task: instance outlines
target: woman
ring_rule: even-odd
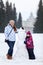
[[[5,40],[7,43],[9,47],[9,48],[8,52],[6,56],[7,56],[7,59],[12,59],[13,49],[16,39],[16,35],[15,34],[16,30],[15,21],[14,20],[10,20],[8,25],[5,27],[5,32],[4,30],[5,36]]]

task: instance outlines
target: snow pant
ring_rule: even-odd
[[[35,56],[33,50],[35,49],[31,48],[33,49],[29,49],[27,48],[28,53],[29,57],[29,59],[35,59]]]
[[[13,48],[15,43],[15,41],[8,41],[7,43],[9,47],[8,52],[7,54],[11,56],[12,56],[13,52]]]

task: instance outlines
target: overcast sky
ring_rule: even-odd
[[[21,12],[22,14],[23,20],[25,20],[29,18],[31,11],[36,18],[36,14],[38,9],[38,5],[40,0],[8,0],[10,2],[15,3],[16,9],[17,9],[17,13]],[[3,0],[4,2],[4,4],[7,0]]]

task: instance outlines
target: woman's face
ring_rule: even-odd
[[[14,23],[11,23],[12,27],[14,27]]]
[[[12,20],[11,19],[10,24],[13,28],[14,26],[14,21]]]

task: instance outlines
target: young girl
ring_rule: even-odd
[[[10,20],[8,25],[5,27],[5,32],[4,30],[5,36],[5,40],[7,43],[9,47],[9,48],[8,52],[6,56],[7,56],[7,59],[12,59],[13,49],[16,39],[16,34],[15,36],[16,28],[14,20]]]
[[[26,44],[26,48],[28,52],[29,58],[30,59],[35,59],[34,50],[33,52],[34,48],[33,42],[32,37],[32,36],[29,30],[26,35],[26,37],[24,43]]]

